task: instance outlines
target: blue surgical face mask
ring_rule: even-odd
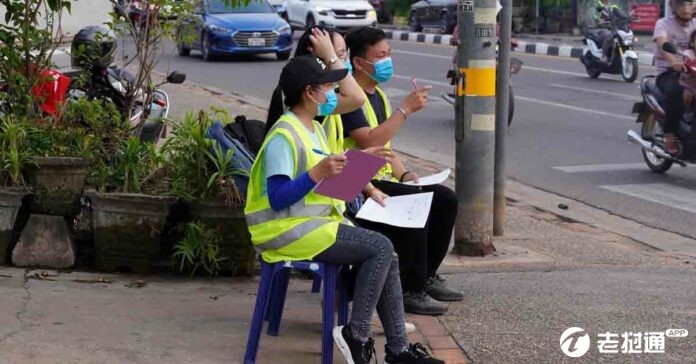
[[[394,70],[393,67],[393,62],[391,57],[387,57],[379,61],[372,63],[374,69],[374,73],[370,75],[376,82],[380,83],[384,83],[388,81],[392,78]]]
[[[326,97],[326,101],[322,103],[318,103],[317,107],[318,109],[318,116],[326,116],[330,115],[334,112],[336,108],[338,103],[338,98],[333,88],[330,91],[326,92],[319,90],[317,91],[324,93]]]
[[[351,61],[350,63],[350,59],[346,59],[344,62],[344,65],[346,69],[347,69],[349,74],[352,74],[353,70],[353,67]]]

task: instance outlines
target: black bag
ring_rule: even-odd
[[[239,115],[235,118],[235,122],[226,125],[224,129],[230,136],[240,142],[250,151],[256,156],[258,153],[263,143],[265,135],[265,123],[258,120],[248,120],[245,115]]]

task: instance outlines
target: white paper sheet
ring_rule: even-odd
[[[419,182],[410,181],[403,183],[407,185],[420,186],[436,185],[444,182],[450,177],[451,171],[449,168],[437,174],[419,178]]]
[[[423,228],[426,224],[432,202],[433,196],[432,192],[400,196],[388,197],[385,202],[387,207],[382,207],[372,199],[368,199],[358,213],[356,217],[360,219],[372,221],[400,227],[411,228]]]

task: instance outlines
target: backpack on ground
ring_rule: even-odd
[[[239,115],[235,118],[235,122],[229,124],[224,127],[225,131],[231,138],[235,139],[244,145],[248,151],[252,152],[255,157],[257,155],[263,143],[265,135],[265,122],[258,120],[248,120],[245,115]]]

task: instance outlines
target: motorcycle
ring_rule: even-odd
[[[629,130],[627,135],[629,140],[641,147],[643,158],[650,170],[657,173],[664,173],[669,170],[674,163],[684,167],[688,164],[696,164],[696,116],[689,106],[680,120],[676,134],[678,140],[679,152],[677,156],[672,155],[665,150],[664,135],[665,112],[664,105],[665,97],[657,85],[655,76],[650,75],[642,78],[640,85],[643,101],[635,104],[633,108],[633,113],[638,114],[637,123],[642,124],[640,135],[633,130]],[[677,49],[672,43],[666,43],[662,46],[664,51],[685,59],[685,71],[696,77],[696,59],[691,59],[678,53]]]
[[[442,94],[442,98],[447,102],[454,106],[456,102],[456,98],[457,88],[456,84],[457,72],[457,55],[456,49],[453,58],[453,68],[447,71],[446,77],[450,79],[450,83],[454,88],[454,93]],[[508,125],[510,127],[514,114],[514,93],[511,85],[509,85],[509,90]],[[515,57],[510,57],[510,71],[511,75],[518,74],[522,67],[523,61]],[[518,45],[514,41],[511,45],[513,50]]]
[[[140,126],[140,141],[156,143],[160,137],[165,138],[167,131],[166,126],[162,121],[168,117],[170,106],[170,99],[166,92],[159,87],[165,84],[181,84],[186,80],[186,74],[175,71],[168,75],[165,81],[149,87],[152,99],[147,106],[144,97],[147,93],[142,90],[135,91],[132,110],[129,118],[132,130],[136,132]],[[123,114],[132,102],[127,97],[136,81],[134,75],[126,70],[119,69],[115,67],[110,67],[95,74],[83,85],[75,85],[71,87],[69,95],[72,99],[84,97],[92,99],[104,99],[114,103]]]
[[[631,16],[628,16],[618,9],[613,9],[607,16],[608,19],[597,28],[586,30],[583,42],[588,46],[588,50],[580,58],[581,63],[585,66],[587,74],[591,78],[595,79],[599,77],[601,73],[616,74],[621,74],[625,81],[631,83],[635,81],[638,75],[638,55],[633,49],[634,35],[629,26],[632,20]],[[613,45],[611,54],[605,57],[602,46],[607,29],[611,34]]]

